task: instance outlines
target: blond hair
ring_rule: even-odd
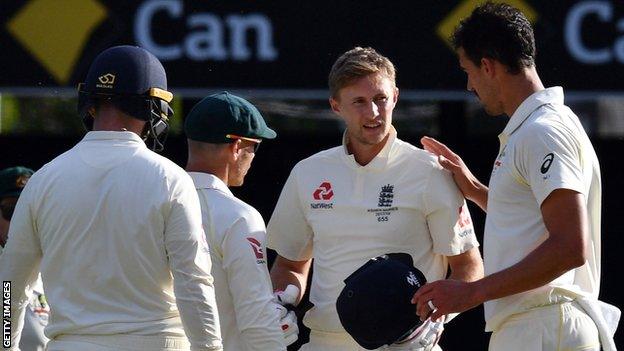
[[[361,47],[356,47],[341,55],[334,63],[329,74],[328,82],[330,93],[333,98],[337,98],[339,90],[350,84],[357,79],[364,77],[370,74],[381,73],[391,80],[394,85],[396,75],[395,68],[391,61],[386,57],[380,54],[374,49],[370,47],[363,48]]]

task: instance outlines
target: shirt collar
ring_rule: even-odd
[[[360,167],[364,169],[373,170],[383,170],[386,166],[390,157],[393,145],[394,145],[397,139],[397,132],[393,125],[389,132],[389,136],[386,143],[382,149],[367,165],[363,166],[359,165],[352,154],[349,154],[347,147],[348,141],[348,137],[346,129],[343,135],[343,154],[348,163],[356,168]]]
[[[146,145],[143,141],[136,133],[128,131],[90,131],[84,136],[83,141],[113,140],[128,141],[141,143],[144,147]]]
[[[527,118],[537,109],[543,105],[548,104],[564,104],[564,96],[562,87],[557,86],[545,89],[534,93],[523,101],[511,117],[502,133],[504,139],[508,138],[514,131],[518,129]]]
[[[220,179],[214,175],[209,173],[197,172],[188,172],[192,179],[195,185],[195,189],[213,189],[221,191],[229,196],[234,196],[230,190],[226,184]]]

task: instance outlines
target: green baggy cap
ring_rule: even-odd
[[[221,92],[206,97],[194,106],[186,118],[185,123],[185,133],[189,139],[202,142],[213,143],[229,143],[234,140],[225,136],[229,135],[258,139],[272,139],[276,137],[276,132],[268,127],[261,114],[256,107],[246,100],[242,98],[227,92]]]
[[[5,170],[0,171],[0,198],[9,197],[18,197],[25,186],[28,180],[34,171],[28,168],[19,166],[3,169]]]

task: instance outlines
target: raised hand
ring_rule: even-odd
[[[481,183],[477,179],[468,168],[461,158],[444,144],[433,138],[426,136],[420,139],[424,149],[432,153],[438,157],[439,164],[452,173],[456,184],[465,197],[474,202],[486,212],[487,207],[487,194],[488,188]]]

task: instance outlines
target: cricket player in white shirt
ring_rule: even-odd
[[[24,325],[19,345],[21,351],[44,351],[48,339],[44,334],[44,327],[48,324],[49,316],[49,308],[44,294],[40,275],[33,286],[33,292],[31,297],[25,310],[24,319]],[[17,201],[23,189],[34,172],[34,171],[28,168],[19,166],[5,169],[0,172],[0,256],[7,241],[11,220],[15,207]]]
[[[500,135],[500,150],[494,164],[488,188],[476,179],[457,155],[432,138],[423,138],[422,142],[426,149],[438,155],[443,166],[453,172],[456,182],[466,197],[487,211],[484,242],[485,278],[472,282],[445,280],[426,285],[413,296],[421,316],[429,315],[427,305],[430,300],[437,308],[431,318],[447,313],[464,311],[485,302],[486,331],[493,331],[489,350],[601,350],[614,350],[613,336],[619,315],[619,309],[598,301],[600,277],[600,210],[601,187],[599,163],[590,141],[577,117],[564,103],[563,89],[559,87],[545,89],[537,73],[535,63],[535,41],[530,23],[520,11],[508,5],[488,3],[475,9],[471,16],[461,22],[453,37],[461,66],[468,76],[467,88],[476,94],[489,115],[510,115],[508,124]]]
[[[311,330],[310,342],[301,349],[308,351],[334,350],[338,351],[363,350],[344,330],[337,315],[335,303],[347,277],[371,258],[391,252],[410,253],[415,267],[423,272],[428,280],[444,279],[450,264],[452,279],[471,281],[482,277],[483,267],[470,216],[461,193],[454,183],[451,174],[441,167],[434,156],[399,139],[392,125],[392,115],[399,93],[395,83],[395,70],[392,62],[372,49],[357,47],[341,55],[332,67],[329,79],[331,109],[346,122],[343,145],[320,152],[298,163],[293,169],[283,189],[268,226],[268,246],[279,253],[271,272],[274,288],[283,289],[289,284],[297,285],[303,295],[311,263],[314,258],[314,272],[311,283],[310,300],[315,306],[305,315],[304,322]],[[416,345],[406,342],[392,347],[396,350],[423,350]]]
[[[162,148],[170,110],[171,93],[167,91],[166,73],[158,59],[144,49],[130,46],[112,47],[99,54],[89,69],[85,84],[79,86],[79,111],[90,131],[75,147],[50,162],[32,176],[18,200],[10,228],[8,241],[0,260],[0,280],[10,282],[11,316],[11,349],[16,349],[19,342],[25,307],[40,268],[51,313],[45,332],[50,339],[46,349],[51,351],[176,350],[222,350],[216,305],[210,272],[210,256],[201,225],[201,209],[191,178],[177,165],[147,149],[144,137],[154,149]]]
[[[189,156],[186,168],[195,184],[201,203],[204,230],[211,249],[212,265],[217,303],[219,310],[224,351],[273,351],[286,350],[286,346],[296,341],[298,336],[298,328],[295,314],[279,304],[274,296],[268,271],[265,240],[266,230],[263,219],[256,209],[235,197],[228,187],[242,185],[261,140],[276,138],[276,133],[268,127],[259,111],[246,100],[225,91],[208,96],[195,105],[185,120],[185,132],[188,138]]]

